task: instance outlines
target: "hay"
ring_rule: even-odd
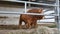
[[[54,34],[54,31],[48,27],[42,26],[40,27],[38,27],[37,30],[38,34]]]
[[[55,29],[52,29],[48,27],[42,26],[37,27],[39,28],[33,29],[21,29],[13,31],[10,31],[6,34],[56,34],[54,33],[59,34],[55,32]]]

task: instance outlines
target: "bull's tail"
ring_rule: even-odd
[[[19,25],[23,24],[22,23],[22,15],[20,15],[19,21]]]

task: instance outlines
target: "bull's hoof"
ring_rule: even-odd
[[[20,30],[21,28],[22,30],[22,26],[18,26]]]

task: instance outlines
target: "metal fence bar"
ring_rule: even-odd
[[[43,5],[50,6],[57,6],[59,5],[50,4],[40,3],[32,2],[28,2],[26,3],[33,4]]]
[[[55,19],[55,17],[53,18],[43,18],[46,19]]]
[[[23,1],[8,1],[10,2],[14,2],[25,3],[25,2],[31,4],[35,4],[42,5],[53,6],[57,6],[59,5],[52,4],[40,3],[35,2]]]
[[[50,16],[59,16],[56,14],[43,14],[31,13],[0,13],[1,14],[14,14],[18,15],[23,14],[34,15],[39,15]]]
[[[55,21],[51,22],[50,20],[49,22],[41,21],[39,19],[38,23],[55,23]],[[48,20],[47,19],[47,21],[48,21]]]

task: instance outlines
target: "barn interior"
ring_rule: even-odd
[[[40,26],[45,26],[50,28],[54,30],[58,30],[59,27],[58,25],[59,24],[59,16],[58,15],[60,14],[58,12],[60,12],[58,11],[59,9],[58,7],[56,8],[56,6],[58,6],[59,3],[58,2],[59,2],[59,0],[0,0],[0,29],[1,31],[0,32],[2,32],[2,29],[6,33],[5,31],[8,30],[9,32],[8,34],[10,34],[10,32],[14,34],[17,34],[14,32],[14,33],[12,31],[15,31],[18,32],[19,30],[22,30],[18,28],[18,25],[19,25],[19,18],[20,18],[20,14],[26,13],[26,11],[28,11],[29,9],[34,9],[34,8],[43,8],[43,13],[45,16],[44,16],[44,19],[41,20],[37,20],[37,23],[39,28]],[[55,31],[55,34],[57,33],[58,34],[58,32],[57,31]],[[30,30],[32,30],[35,31],[34,28]],[[24,25],[24,21],[22,25]],[[24,32],[25,32],[26,30],[24,29],[23,30],[25,30]],[[23,34],[26,34],[26,33],[23,33]],[[55,5],[56,3],[57,5]],[[10,29],[11,31],[9,31]],[[29,31],[28,29],[27,31]],[[26,5],[25,2],[26,2]],[[37,15],[37,14],[34,14]],[[33,14],[32,14],[33,15]],[[45,15],[46,14],[46,15]],[[23,26],[22,27],[23,27]],[[17,30],[17,31],[16,31]],[[20,34],[21,34],[21,33]],[[30,34],[31,34],[31,33]],[[36,34],[37,34],[37,33]]]

